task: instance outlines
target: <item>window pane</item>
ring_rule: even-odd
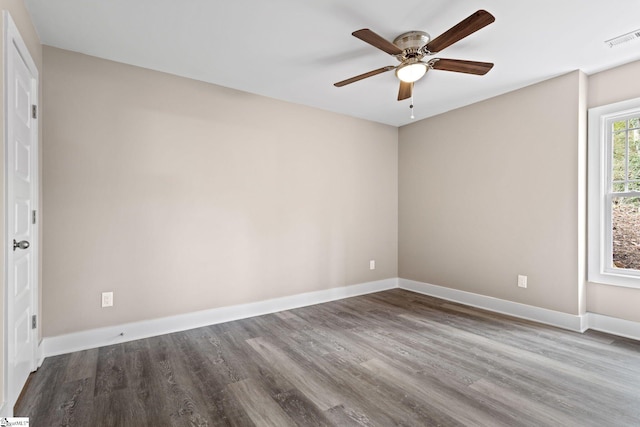
[[[612,203],[613,253],[612,266],[619,268],[627,269],[640,270],[640,216],[639,212],[640,202],[640,198],[627,198],[622,197],[613,199]]]
[[[625,180],[625,166],[626,144],[626,138],[627,132],[617,132],[613,134],[613,165],[612,163],[613,171],[613,180]]]
[[[632,182],[628,184],[628,190],[631,191],[640,191],[640,182]]]
[[[629,120],[629,128],[640,128],[640,118],[636,118],[638,117]]]
[[[640,130],[634,130],[628,132],[629,144],[629,152],[628,156],[629,160],[628,167],[628,179],[633,180],[640,179]]]
[[[624,183],[613,183],[612,190],[614,192],[624,192],[625,190]]]
[[[613,130],[614,132],[617,131],[625,130],[626,128],[626,120],[621,120],[623,121],[617,121],[613,123]]]

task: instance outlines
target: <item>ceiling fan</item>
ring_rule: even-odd
[[[421,31],[412,31],[399,35],[392,43],[369,29],[363,29],[353,32],[352,35],[373,46],[395,57],[401,63],[396,66],[387,66],[335,83],[334,86],[340,87],[389,71],[394,70],[400,82],[398,101],[411,98],[414,83],[425,75],[429,69],[484,75],[493,67],[493,63],[441,58],[433,58],[427,61],[423,58],[433,55],[490,24],[495,21],[495,17],[485,10],[479,10],[474,13],[433,40],[428,33]]]

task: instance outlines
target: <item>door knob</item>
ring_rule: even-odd
[[[16,242],[15,238],[13,241],[13,249],[15,252],[16,248],[23,249],[23,250],[29,248],[30,244],[29,242],[25,240],[18,242]]]

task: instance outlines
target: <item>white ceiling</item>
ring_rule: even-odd
[[[640,28],[640,1],[636,0],[487,0],[483,1],[417,0],[126,0],[25,0],[43,44],[200,80],[261,95],[397,126],[410,123],[409,100],[397,102],[398,81],[392,71],[340,88],[333,87],[333,83],[387,65],[398,65],[394,58],[352,36],[353,31],[367,27],[391,41],[399,34],[412,30],[427,31],[434,38],[477,10],[486,9],[496,17],[496,22],[444,50],[437,57],[495,62],[494,68],[485,76],[431,70],[414,88],[416,120],[437,114],[578,69],[589,74],[640,59],[640,38],[612,49],[605,45],[605,40]]]

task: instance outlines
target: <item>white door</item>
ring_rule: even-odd
[[[37,312],[37,255],[38,239],[35,213],[38,200],[38,122],[36,118],[38,78],[37,70],[9,14],[4,13],[5,36],[5,105],[6,127],[5,142],[6,198],[6,266],[7,338],[5,342],[7,359],[7,394],[5,401],[12,408],[30,373],[36,369],[37,331],[32,323]]]

